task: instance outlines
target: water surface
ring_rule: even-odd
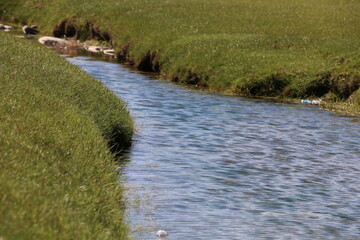
[[[144,75],[118,64],[95,60],[89,57],[76,57],[67,59],[102,81],[105,85],[126,101],[137,125],[137,132],[133,146],[127,155],[128,161],[123,170],[123,180],[128,188],[129,208],[127,213],[136,239],[154,240],[156,229],[165,229],[169,234],[168,240],[195,239],[199,240],[290,239],[360,239],[360,119],[330,113],[313,106],[270,102],[225,96],[186,89],[169,82]]]

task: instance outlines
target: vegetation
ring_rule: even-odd
[[[82,38],[91,35],[93,28],[107,34],[120,54],[120,59],[125,59],[145,70],[158,70],[164,76],[173,80],[229,94],[293,98],[322,97],[326,94],[335,94],[341,102],[354,94],[352,98],[354,104],[360,105],[360,76],[359,72],[360,56],[360,33],[359,29],[360,15],[360,2],[345,0],[322,0],[318,1],[304,0],[295,1],[285,0],[266,1],[260,0],[220,0],[216,1],[200,0],[131,0],[86,1],[82,0],[15,0],[5,5],[1,4],[3,17],[9,21],[36,24],[40,25],[43,33],[53,33],[54,26],[65,20],[63,26],[75,27],[78,31],[75,37]]]
[[[110,41],[117,50],[120,58],[148,71],[159,71],[165,78],[223,93],[252,96],[291,98],[322,97],[328,101],[327,108],[360,115],[360,2],[353,0],[275,0],[271,1],[255,0],[103,0],[0,0],[0,19],[19,24],[37,24],[43,34],[67,35],[83,40],[94,38],[104,41]],[[121,208],[121,187],[115,180],[113,154],[109,152],[109,145],[114,152],[129,144],[133,131],[133,124],[124,104],[98,82],[82,71],[37,45],[0,33],[0,159],[0,220],[0,239],[127,239]]]
[[[99,82],[65,60],[53,54],[35,42],[26,41],[0,32],[0,168],[0,239],[128,239],[127,228],[123,221],[122,188],[117,180],[113,154],[109,151],[108,144],[113,144],[120,139],[120,144],[115,145],[114,150],[122,146],[129,145],[133,131],[133,124],[125,104]]]

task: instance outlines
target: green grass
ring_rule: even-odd
[[[66,19],[70,19],[79,31],[78,38],[85,39],[90,33],[85,24],[91,23],[102,32],[108,32],[116,49],[129,55],[134,65],[140,65],[145,56],[152,56],[150,64],[160,64],[160,75],[178,82],[195,85],[228,94],[290,98],[309,97],[324,97],[332,102],[326,106],[333,110],[360,114],[360,2],[353,0],[267,0],[105,0],[0,0],[0,19],[19,24],[38,24],[42,34],[52,34],[54,27]],[[122,220],[121,198],[122,190],[115,180],[113,156],[108,149],[109,143],[116,150],[128,144],[134,127],[124,105],[98,82],[80,70],[38,46],[0,33],[0,151],[0,239],[126,239],[126,227]]]
[[[115,168],[114,156],[108,149],[113,137],[121,140],[122,146],[129,145],[133,131],[133,123],[124,103],[98,81],[89,76],[83,71],[57,56],[35,42],[26,41],[0,32],[0,168],[0,239],[128,239],[128,231],[123,219],[122,186],[118,183]]]
[[[161,75],[179,82],[201,86],[218,92],[241,95],[293,98],[320,97],[327,93],[336,94],[339,99],[345,100],[354,94],[351,99],[359,99],[360,73],[360,2],[344,0],[301,0],[297,1],[285,0],[266,1],[262,0],[220,0],[216,1],[202,0],[131,0],[86,1],[82,0],[15,0],[12,4],[19,3],[17,8],[4,5],[3,18],[15,22],[39,24],[43,33],[51,33],[55,25],[65,19],[75,19],[79,27],[89,21],[104,32],[109,32],[118,51],[129,43],[128,53],[135,65],[139,65],[142,59],[150,52],[153,57],[151,62],[160,64]]]

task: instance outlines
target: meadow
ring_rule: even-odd
[[[163,77],[177,82],[220,93],[256,97],[299,98],[322,98],[329,102],[326,106],[332,110],[360,115],[360,2],[355,0],[215,0],[10,0],[0,0],[0,20],[17,25],[38,25],[42,35],[53,35],[62,25],[64,29],[57,33],[84,40],[95,38],[100,41],[107,41],[115,47],[120,59],[146,71],[156,71]],[[93,78],[35,43],[18,39],[0,32],[0,200],[0,239],[128,239],[128,231],[123,219],[122,186],[118,184],[115,170],[114,153],[129,145],[134,127],[125,104]]]
[[[229,94],[252,96],[289,98],[315,98],[322,97],[330,102],[348,101],[353,106],[360,104],[360,77],[359,73],[360,59],[360,5],[359,1],[337,0],[322,0],[318,1],[302,0],[297,1],[285,0],[266,1],[262,0],[221,0],[217,1],[199,0],[132,0],[85,1],[81,0],[17,0],[9,2],[0,0],[2,7],[2,18],[17,23],[39,24],[43,33],[51,34],[56,25],[66,20],[76,27],[79,31],[78,37],[89,35],[88,24],[110,36],[112,44],[122,56],[141,69],[149,71],[158,71],[162,76],[177,82],[188,84],[214,91]]]
[[[133,122],[125,104],[98,81],[36,42],[28,41],[0,32],[0,170],[0,239],[128,239],[128,228],[123,219],[124,204],[122,198],[123,188],[119,181],[116,169],[117,164],[115,155],[116,151],[130,145],[134,129]]]

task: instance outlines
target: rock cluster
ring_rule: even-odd
[[[115,56],[115,50],[110,48],[97,46],[84,46],[84,49],[90,52],[97,53],[103,53],[107,55],[114,56]]]

